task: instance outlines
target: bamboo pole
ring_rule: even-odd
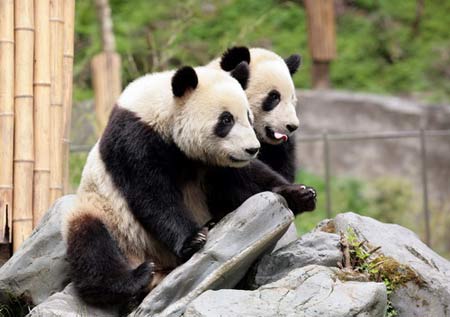
[[[7,243],[12,241],[8,231],[11,226],[11,215],[13,196],[13,166],[14,124],[14,0],[4,0],[0,2],[0,103],[0,138],[1,142],[0,153],[0,243]]]
[[[334,0],[304,0],[308,18],[308,30],[309,46],[313,62],[312,72],[313,88],[327,88],[330,86],[329,73],[330,63],[336,56],[336,38],[335,25]]]
[[[70,138],[72,104],[73,69],[74,49],[74,29],[75,7],[75,0],[65,0],[64,15],[64,22],[65,20],[64,29],[64,79],[63,88],[64,92],[63,99],[63,133],[64,131],[63,140],[63,177],[64,193],[67,194],[70,189],[69,180]]]
[[[97,122],[97,132],[99,136],[106,125],[111,110],[121,92],[121,62],[120,55],[115,52],[115,40],[113,30],[113,25],[111,15],[111,11],[108,0],[96,0],[96,7],[100,30],[103,52],[97,55],[92,59],[91,66],[94,92],[95,96],[95,106]]]
[[[34,41],[34,19],[33,0],[15,0],[15,10],[14,14],[15,22],[15,107],[14,136],[14,183],[15,189],[13,195],[13,250],[15,251],[30,234],[32,230],[32,210],[34,153],[33,138],[33,63]]]
[[[49,205],[50,167],[50,131],[49,127],[50,121],[50,26],[49,22],[50,10],[49,0],[35,1],[35,54],[34,77],[34,116],[35,130],[34,134],[35,142],[35,156],[34,175],[33,198],[33,222],[34,228],[48,209]]]
[[[51,77],[50,98],[50,153],[50,203],[52,203],[58,198],[62,196],[63,189],[62,176],[63,165],[62,162],[63,116],[63,64],[64,32],[64,0],[50,0],[50,41],[51,45],[50,58],[50,73]]]

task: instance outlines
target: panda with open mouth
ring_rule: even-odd
[[[233,47],[224,52],[222,57],[209,63],[208,67],[230,71],[234,69],[240,62],[248,62],[250,69],[250,77],[245,90],[254,117],[253,126],[261,145],[257,160],[250,163],[247,167],[238,170],[232,168],[210,169],[207,179],[216,180],[213,185],[209,184],[209,209],[215,212],[215,216],[219,219],[236,208],[251,196],[262,191],[272,191],[280,194],[286,199],[291,210],[296,214],[315,209],[316,201],[316,193],[313,188],[299,184],[293,184],[296,172],[295,133],[299,126],[299,122],[296,112],[297,99],[292,76],[299,68],[301,59],[299,55],[292,55],[285,59],[271,51],[261,48]],[[216,197],[220,192],[222,199]]]

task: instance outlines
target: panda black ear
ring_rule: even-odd
[[[285,62],[288,68],[291,75],[295,74],[301,64],[301,56],[297,54],[294,54],[285,59]]]
[[[236,46],[231,48],[230,48],[225,51],[222,56],[220,64],[221,68],[226,71],[230,71],[236,68],[238,64],[244,61],[248,64],[250,64],[250,52],[248,48],[243,46],[240,47]]]
[[[181,97],[189,90],[193,90],[197,87],[198,83],[198,79],[197,75],[195,71],[192,67],[188,66],[184,66],[176,71],[172,79],[171,86],[172,84],[172,90],[175,97]]]
[[[247,62],[243,61],[236,66],[236,68],[231,71],[230,75],[233,77],[240,83],[241,87],[245,90],[247,87],[249,76],[249,66]]]

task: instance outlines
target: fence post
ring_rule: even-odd
[[[325,132],[323,133],[324,155],[325,177],[326,199],[326,208],[327,218],[331,218],[332,217],[331,204],[331,193],[330,172],[330,166],[329,143],[328,134],[329,133]]]
[[[428,189],[427,180],[426,157],[426,146],[425,131],[422,127],[420,130],[420,139],[421,161],[421,173],[423,193],[423,208],[425,224],[425,241],[427,245],[431,247],[431,243],[430,220],[430,215],[428,201]]]

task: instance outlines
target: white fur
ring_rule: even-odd
[[[283,141],[276,141],[267,137],[265,129],[266,126],[277,132],[288,135],[292,134],[286,128],[287,125],[292,125],[299,126],[299,121],[296,112],[296,105],[297,101],[294,84],[286,64],[284,60],[278,55],[268,50],[260,48],[250,48],[250,54],[251,58],[250,63],[250,78],[246,93],[250,106],[254,115],[254,127],[258,137],[262,141],[266,143],[277,144]],[[277,107],[268,112],[262,110],[262,102],[270,91],[276,89],[281,94],[281,100]],[[220,59],[216,59],[206,66],[220,70]]]
[[[207,163],[223,166],[241,166],[243,163],[234,163],[229,159],[230,155],[238,159],[249,160],[254,158],[244,150],[250,148],[256,148],[260,145],[248,120],[247,113],[250,109],[245,93],[236,80],[224,72],[205,67],[197,67],[195,70],[199,79],[197,88],[180,98],[174,98],[170,88],[173,71],[147,75],[136,80],[127,87],[119,98],[118,105],[134,112],[144,121],[162,135],[168,141],[172,139],[189,158],[201,160]],[[235,125],[226,138],[218,138],[213,132],[219,116],[224,111],[228,111],[234,116]]]
[[[205,161],[210,164],[229,166],[243,165],[231,162],[229,156],[245,159],[253,158],[244,150],[248,148],[259,147],[259,143],[248,119],[249,105],[245,94],[237,81],[224,72],[204,67],[195,68],[199,81],[198,87],[181,98],[174,98],[171,87],[173,71],[156,74],[147,75],[136,80],[129,85],[118,99],[118,106],[128,109],[138,115],[142,121],[151,126],[168,142],[175,142],[188,157]],[[177,259],[167,248],[149,234],[134,216],[123,196],[115,186],[100,156],[98,142],[88,156],[77,195],[77,204],[65,220],[63,235],[67,242],[67,229],[83,214],[94,215],[104,223],[132,266],[136,266],[147,260],[152,260],[160,267],[174,267]],[[198,179],[185,185],[182,189],[185,204],[192,213],[193,218],[200,224],[204,224],[210,217],[205,201],[204,192],[201,186],[201,174]],[[236,123],[228,136],[222,139],[214,135],[214,127],[222,111],[229,111],[234,117]]]

